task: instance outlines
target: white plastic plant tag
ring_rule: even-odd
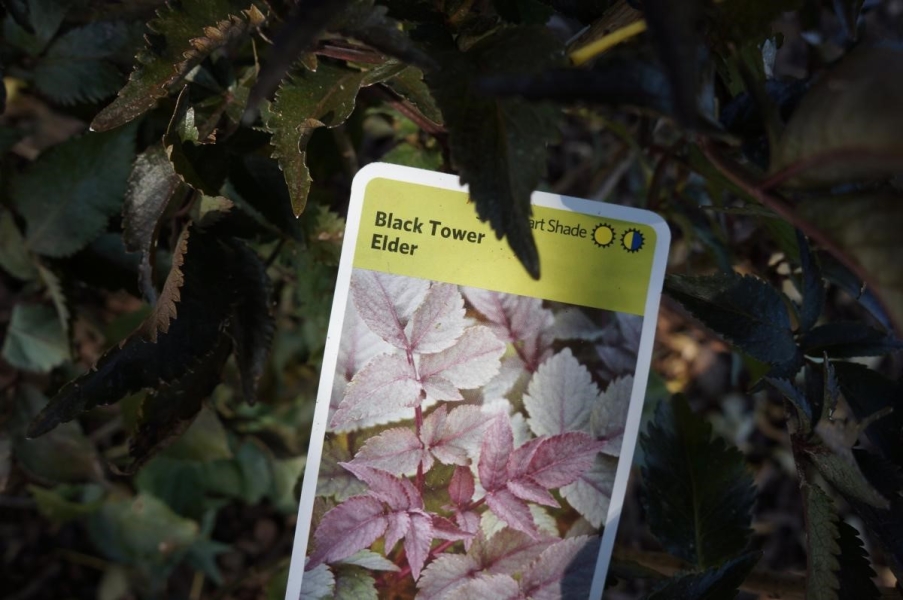
[[[286,599],[416,598],[421,600],[503,598],[601,598],[636,442],[670,237],[666,224],[651,212],[545,193],[534,193],[531,223],[540,256],[541,278],[532,280],[506,244],[479,220],[456,176],[376,163],[363,169],[354,181],[301,499]]]

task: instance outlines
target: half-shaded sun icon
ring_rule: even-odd
[[[599,247],[608,247],[613,243],[615,236],[614,230],[610,225],[602,223],[596,226],[593,231],[592,238],[595,244]]]
[[[643,248],[644,244],[644,236],[639,230],[631,228],[624,233],[621,239],[622,246],[630,253],[636,252]]]

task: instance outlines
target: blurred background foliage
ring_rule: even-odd
[[[17,599],[282,598],[352,175],[364,164],[382,161],[458,173],[470,187],[477,213],[505,238],[530,273],[542,274],[527,220],[529,192],[535,189],[653,209],[669,220],[674,236],[640,446],[622,519],[606,598],[899,598],[903,563],[903,417],[899,412],[903,272],[899,265],[903,221],[903,3],[899,0],[682,0],[171,0],[4,0],[0,41],[0,339],[0,578],[3,596]]]

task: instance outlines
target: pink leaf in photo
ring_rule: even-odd
[[[433,514],[430,515],[433,533],[433,538],[448,540],[467,540],[473,537],[473,533],[460,528],[446,518]]]
[[[531,379],[526,393],[523,398],[524,405],[529,413],[528,424],[536,436],[549,436],[572,431],[589,431],[590,412],[599,401],[599,389],[593,381],[590,372],[578,362],[568,347],[564,350],[548,359],[538,368]]]
[[[527,474],[540,485],[548,489],[553,489],[571,483],[592,467],[595,456],[605,444],[582,432],[570,432],[543,439],[543,443],[538,446],[530,461]]]
[[[544,551],[525,571],[520,581],[520,588],[525,597],[535,600],[559,600],[563,598],[584,598],[588,596],[594,575],[600,540],[597,536],[580,536],[556,542]]]
[[[486,502],[490,510],[510,527],[523,532],[535,538],[539,537],[532,515],[528,506],[525,502],[517,497],[506,488],[486,493]]]
[[[450,348],[462,334],[466,324],[463,298],[458,290],[457,286],[443,283],[434,283],[429,289],[424,300],[415,311],[407,327],[407,336],[412,351],[419,354],[430,354]]]
[[[474,541],[473,550],[468,553],[474,557],[479,569],[492,573],[514,574],[523,571],[524,567],[536,558],[556,540],[546,537],[538,539],[514,529],[506,528],[487,540],[482,536],[477,536]]]
[[[488,422],[493,420],[482,412],[480,407],[469,405],[461,406],[454,409],[445,417],[444,413],[446,409],[443,404],[425,420],[422,436],[423,442],[435,458],[444,464],[468,465],[468,457],[475,455]],[[427,421],[432,421],[433,415],[437,415],[441,410],[443,417],[437,427],[427,428]]]
[[[481,519],[480,515],[474,511],[466,511],[462,512],[456,512],[455,516],[455,520],[461,530],[474,535],[478,533]],[[472,544],[473,538],[464,539],[465,550],[469,550]]]
[[[435,400],[448,401],[460,401],[464,399],[459,391],[457,386],[442,377],[438,375],[433,375],[422,381],[423,389],[426,393],[428,398]]]
[[[314,534],[315,549],[310,557],[309,568],[325,562],[334,562],[344,559],[369,546],[386,532],[387,521],[382,504],[376,499],[365,496],[358,496],[348,500],[325,513]]]
[[[397,542],[402,539],[408,534],[411,524],[411,519],[410,514],[406,511],[401,511],[392,513],[387,516],[388,523],[385,538],[385,547],[387,553],[391,552]]]
[[[487,429],[482,444],[478,472],[482,487],[488,491],[492,491],[503,488],[508,479],[507,463],[513,449],[513,436],[508,415],[499,415]]]
[[[452,591],[468,582],[474,573],[479,572],[479,567],[472,557],[456,554],[442,554],[427,566],[417,584],[419,592],[417,596],[418,600],[440,600],[447,597]]]
[[[406,350],[411,348],[405,333],[405,329],[411,316],[424,299],[429,288],[429,281],[359,269],[354,269],[350,286],[352,299],[361,317],[371,330],[393,346]]]
[[[503,293],[474,288],[463,288],[464,295],[473,307],[489,320],[489,326],[500,339],[507,342],[514,342],[537,337],[543,330],[552,326],[555,317],[551,312],[543,308],[541,299]]]
[[[471,600],[475,599],[510,600],[523,600],[528,598],[521,594],[517,581],[507,575],[482,575],[478,578],[470,580],[455,589],[447,596],[447,600]]]
[[[561,506],[550,493],[544,488],[528,477],[525,477],[507,482],[507,489],[516,496],[524,500],[551,507],[556,508]]]
[[[352,464],[372,467],[383,470],[398,476],[403,475],[411,475],[416,473],[418,467],[422,462],[424,472],[428,471],[433,462],[432,456],[423,448],[423,444],[412,429],[402,428],[394,428],[385,431],[367,440],[353,459]]]
[[[611,382],[606,390],[601,396],[599,401],[593,408],[590,418],[590,431],[595,437],[607,441],[602,451],[611,456],[618,457],[620,453],[634,381],[633,376],[625,376]]]
[[[457,466],[450,481],[448,492],[451,500],[455,505],[462,506],[466,505],[472,500],[475,489],[475,484],[473,476],[469,468],[462,466]]]
[[[460,389],[474,389],[482,386],[498,373],[500,366],[500,359],[505,350],[505,344],[496,338],[488,328],[481,326],[475,326],[467,329],[455,345],[441,352],[422,356],[419,365],[420,375],[423,380],[438,376],[450,382]]]
[[[374,498],[386,503],[392,509],[397,511],[423,507],[423,501],[421,495],[409,480],[396,477],[385,471],[352,463],[342,463],[342,466],[366,483],[369,488],[368,494]]]
[[[429,554],[430,545],[434,535],[432,527],[432,520],[429,515],[421,511],[411,511],[410,516],[410,526],[404,540],[404,546],[407,560],[414,580],[417,580]]]
[[[596,457],[592,468],[573,482],[560,488],[561,496],[590,523],[596,529],[602,526],[606,521],[617,468],[617,459],[600,454]]]
[[[347,388],[345,396],[329,424],[333,430],[340,430],[347,425],[366,418],[374,417],[406,407],[413,407],[420,401],[421,386],[416,378],[413,368],[404,356],[394,355],[380,355],[373,359],[356,375]]]

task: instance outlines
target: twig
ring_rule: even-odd
[[[413,122],[421,129],[428,134],[435,135],[445,132],[445,128],[435,123],[429,119],[408,102],[381,86],[373,86],[367,89],[368,93],[374,96],[376,100],[381,100],[389,104],[394,109]]]
[[[860,161],[871,159],[878,160],[887,158],[887,153],[874,152],[864,148],[842,148],[812,155],[793,163],[771,175],[757,185],[758,189],[764,191],[772,189],[785,183],[794,177],[811,169],[829,164],[835,161],[841,161],[849,159]]]
[[[776,195],[767,192],[758,184],[750,179],[746,173],[742,173],[739,165],[721,157],[711,141],[704,139],[699,142],[704,155],[720,173],[737,186],[809,237],[850,270],[869,287],[880,290],[872,275],[866,270],[838,244],[820,229],[795,213],[785,200]],[[890,317],[895,330],[899,331],[899,326],[878,292],[877,299]]]

